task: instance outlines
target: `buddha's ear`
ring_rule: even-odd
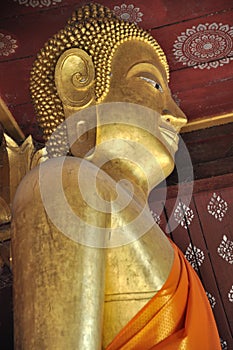
[[[77,48],[72,48],[65,51],[59,58],[56,65],[55,72],[55,82],[58,94],[65,108],[81,109],[87,106],[95,99],[94,86],[95,69],[91,58],[85,51]]]
[[[85,115],[85,108],[94,104],[95,100],[94,82],[95,74],[95,69],[91,57],[83,50],[76,48],[72,48],[65,51],[58,59],[55,69],[55,82],[58,94],[62,102],[66,123],[67,130],[71,153],[75,156],[80,157],[84,157],[89,152],[94,149],[96,141],[96,118],[95,107],[89,108],[87,109],[87,113]],[[73,118],[69,118],[69,116],[74,116]]]

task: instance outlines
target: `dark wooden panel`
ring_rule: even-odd
[[[233,231],[232,227],[233,207],[233,187],[216,191],[198,194],[195,196],[195,200],[199,217],[201,222],[206,242],[212,262],[216,279],[226,314],[231,328],[231,332],[233,333],[233,269],[232,265],[233,263]]]
[[[213,161],[207,161],[204,163],[198,163],[193,165],[193,171],[194,177],[193,177],[195,181],[201,179],[208,179],[215,176],[219,176],[227,174],[232,178],[232,183],[233,181],[233,157],[226,157],[228,158],[223,158],[217,159]],[[170,186],[174,186],[178,184],[179,182],[176,170],[174,170],[172,174],[168,177],[167,181],[167,185]],[[189,168],[183,167],[185,168],[180,169],[180,172],[187,173],[187,178],[184,178],[183,181],[188,182],[190,181],[190,172]]]
[[[192,161],[194,176],[195,180],[232,173],[233,173],[233,123],[224,125],[182,134],[182,138],[186,146]],[[186,156],[185,150],[179,149],[175,158],[179,166],[179,170],[184,173],[188,170],[187,164],[185,162]],[[172,174],[168,177],[167,182],[169,186],[176,185],[178,182],[177,172],[175,168]],[[190,181],[190,179],[186,178],[182,181]]]
[[[194,178],[197,179],[205,178],[222,175],[224,174],[233,173],[233,157],[226,157],[228,158],[224,158],[213,161],[209,161],[205,163],[200,163],[195,166],[194,167]]]
[[[218,193],[228,202],[228,210],[225,223],[221,222],[222,228],[218,227],[218,223],[212,226],[209,224],[210,220],[217,221],[213,217],[207,210],[207,206],[213,193],[205,191],[195,195],[189,204],[186,197],[181,197],[176,204],[177,198],[169,199],[166,201],[164,210],[167,214],[167,219],[172,219],[171,225],[172,231],[171,236],[174,241],[184,253],[186,257],[195,268],[203,284],[210,302],[218,327],[220,337],[227,345],[227,349],[233,349],[231,328],[233,324],[232,320],[233,312],[232,298],[233,290],[232,291],[233,277],[232,264],[228,262],[228,267],[222,266],[227,263],[217,252],[219,246],[222,239],[223,231],[231,232],[228,235],[228,239],[232,241],[232,232],[231,223],[233,205],[233,188],[218,189]],[[227,246],[225,250],[228,261],[232,262],[233,256],[232,246]],[[151,195],[150,208],[158,208],[160,205],[155,203],[160,194],[155,195],[155,201]],[[209,179],[209,183],[213,182],[213,184],[221,187],[221,183],[215,182],[214,179]],[[181,219],[179,215],[185,213],[186,219]],[[179,203],[186,203],[186,206],[179,205]],[[166,223],[161,226],[164,230]],[[173,196],[177,195],[174,191]],[[223,260],[219,263],[219,259]],[[224,207],[222,204],[222,211]]]
[[[185,255],[188,260],[197,272],[209,299],[217,323],[220,336],[222,338],[230,345],[231,335],[228,319],[225,313],[224,307],[219,289],[215,279],[214,268],[208,248],[205,241],[205,235],[203,235],[202,228],[196,209],[195,204],[193,200],[188,204],[187,198],[184,197],[180,198],[180,204],[177,206],[173,217],[179,218],[179,214],[185,213],[185,217],[181,221],[179,225],[172,232],[174,242],[178,245]],[[170,200],[166,202],[166,209],[170,216],[174,207],[175,200]]]
[[[227,136],[228,135],[233,133],[233,123],[228,123],[230,124],[212,127],[205,129],[198,130],[186,133],[182,133],[182,131],[181,130],[181,135],[183,139],[186,144],[198,143],[202,141],[207,141],[211,139],[223,138]]]
[[[229,124],[210,128],[182,134],[183,141],[184,141],[189,151],[190,156],[194,167],[196,178],[200,178],[221,175],[228,173],[233,172],[233,163],[232,159],[233,153],[233,123]]]
[[[195,142],[191,144],[189,143],[186,144],[189,150],[193,165],[206,162],[213,161],[217,160],[221,158],[225,158],[233,156],[233,148],[232,150],[233,142],[233,134],[229,133],[228,135],[225,135],[225,138],[217,137],[212,139],[206,140],[201,140],[200,143]],[[212,146],[215,145],[215,147]]]
[[[233,180],[233,173],[229,174],[226,174],[209,178],[202,179],[196,180],[192,183],[192,195],[196,195],[198,193],[210,191],[215,191],[230,187],[232,186]],[[164,201],[164,188],[166,185],[162,183],[152,190],[148,200],[149,204],[156,203],[162,201],[164,204],[167,198],[167,200],[178,197],[178,185],[170,186],[166,187],[166,198]],[[185,186],[189,185],[190,190],[190,184],[184,184],[184,183],[180,186]],[[162,196],[161,194],[162,191]]]
[[[5,266],[0,269],[0,311],[1,309],[0,316],[0,339],[1,349],[6,350],[13,350],[13,316],[12,293],[12,276],[9,271],[8,267]]]

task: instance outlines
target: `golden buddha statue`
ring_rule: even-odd
[[[216,342],[217,332],[205,294],[195,274],[177,249],[154,222],[147,204],[148,195],[152,188],[170,174],[174,166],[174,155],[178,146],[178,132],[186,122],[186,117],[173,100],[168,87],[169,69],[164,53],[154,38],[135,25],[121,21],[108,9],[101,5],[92,4],[81,7],[76,11],[63,29],[45,44],[32,69],[31,90],[39,121],[44,130],[49,159],[29,172],[22,181],[15,196],[13,208],[12,238],[14,285],[15,349],[31,350],[120,349],[196,349],[199,323],[203,331],[211,332],[211,336],[203,340],[203,349],[221,349]],[[197,299],[203,314],[204,326],[195,314],[194,306]]]

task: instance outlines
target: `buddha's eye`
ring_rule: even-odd
[[[160,84],[157,82],[151,79],[146,77],[140,76],[140,79],[144,80],[153,86],[153,87],[161,92],[163,92],[163,90]]]

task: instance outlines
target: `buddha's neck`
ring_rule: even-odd
[[[130,193],[133,193],[134,198],[136,198],[142,204],[147,203],[148,197],[150,192],[152,188],[150,188],[146,175],[143,170],[132,162],[127,161],[120,159],[115,159],[105,163],[101,168],[104,171],[113,179],[117,182],[121,181],[121,186]]]

